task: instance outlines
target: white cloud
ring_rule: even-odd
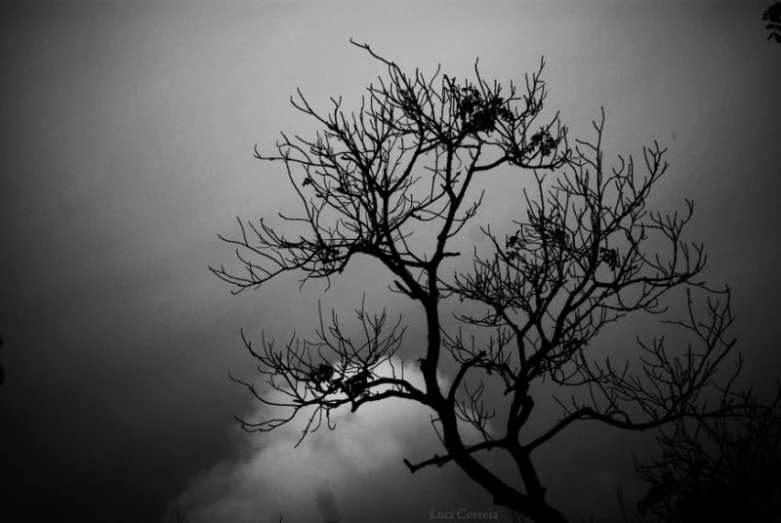
[[[267,434],[247,434],[240,439],[242,459],[228,463],[221,463],[193,478],[186,489],[172,504],[181,507],[191,523],[232,522],[278,522],[281,514],[290,523],[339,520],[343,523],[350,522],[351,518],[368,517],[375,521],[391,520],[399,499],[404,499],[405,510],[417,510],[421,520],[437,502],[436,497],[453,496],[462,473],[454,466],[411,474],[402,461],[403,457],[413,461],[425,459],[442,450],[430,424],[430,411],[415,402],[392,399],[365,405],[353,414],[345,407],[331,414],[337,425],[333,432],[323,428],[307,437],[297,449],[293,448],[308,418],[304,416]],[[405,378],[422,389],[422,377],[415,365],[405,362]],[[390,365],[386,364],[377,371],[382,375],[390,375]],[[268,416],[270,412],[256,412],[254,418]],[[465,437],[475,436],[464,426]],[[453,489],[440,488],[452,482]],[[395,360],[396,370],[402,364]]]

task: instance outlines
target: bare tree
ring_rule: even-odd
[[[729,418],[685,420],[679,420],[667,430],[662,431],[658,439],[662,455],[646,463],[636,462],[636,469],[640,478],[649,484],[650,488],[638,507],[642,516],[653,515],[656,521],[670,523],[750,521],[760,523],[774,523],[781,520],[781,388],[772,405],[762,405],[748,392],[742,395],[746,405],[744,411]]]
[[[333,312],[328,323],[322,313],[315,340],[293,337],[282,348],[263,338],[260,350],[241,334],[266,381],[263,387],[233,377],[263,403],[288,412],[285,416],[255,422],[239,419],[245,431],[270,431],[302,414],[309,419],[299,441],[325,424],[333,429],[330,412],[346,405],[354,411],[368,403],[399,397],[429,407],[444,452],[419,463],[404,462],[412,473],[427,466],[453,463],[492,496],[494,503],[538,522],[566,522],[562,512],[549,504],[532,457],[535,450],[579,421],[594,420],[622,430],[647,430],[684,419],[726,416],[740,405],[738,399],[709,410],[700,399],[736,343],[726,335],[732,321],[728,289],[714,290],[698,279],[707,262],[702,244],[685,242],[683,233],[692,216],[693,203],[686,200],[686,213],[668,215],[645,208],[651,191],[666,171],[665,152],[657,143],[643,150],[645,175],[639,175],[633,158],[619,156],[615,166],[606,166],[602,147],[605,114],[595,125],[592,141],[576,140],[571,148],[558,114],[540,124],[546,92],[540,69],[526,78],[524,90],[484,80],[476,63],[474,80],[457,80],[437,71],[429,79],[417,70],[408,76],[397,64],[375,53],[368,45],[352,42],[385,66],[388,76],[370,85],[357,113],[345,113],[338,98],[327,113],[317,112],[299,90],[293,106],[323,126],[313,139],[283,135],[275,155],[255,154],[259,160],[281,162],[300,201],[301,215],[279,217],[301,233],[298,237],[281,234],[262,219],[256,224],[239,219],[240,235],[221,239],[234,246],[245,271],[237,273],[220,268],[209,268],[238,292],[259,287],[282,273],[294,271],[309,279],[330,280],[342,273],[356,254],[376,258],[395,278],[391,290],[410,298],[425,319],[426,337],[418,360],[425,386],[418,389],[395,367],[391,377],[378,375],[377,368],[397,353],[404,333],[402,319],[390,324],[385,313],[371,315],[363,306],[357,311],[360,339],[354,338]],[[504,237],[487,226],[482,229],[490,248],[463,254],[453,249],[453,240],[478,213],[484,196],[478,188],[489,172],[500,168],[527,171],[535,189],[523,192],[518,220]],[[636,353],[622,365],[601,356],[597,335],[629,314],[663,315],[667,296],[685,298],[683,316],[660,316],[666,327],[686,334],[689,345],[677,352],[662,338],[638,341]],[[532,386],[544,381],[557,389],[562,416],[540,433],[530,433],[527,423],[535,408]],[[518,471],[517,482],[506,481],[476,456],[486,450],[505,452]],[[446,270],[445,263],[472,254],[471,271]],[[448,386],[438,384],[437,373],[455,368]],[[477,443],[466,443],[465,427],[480,434]],[[444,318],[443,307],[452,305],[460,312]],[[486,391],[499,391],[498,399],[489,399]]]

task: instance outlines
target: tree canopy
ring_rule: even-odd
[[[666,150],[657,143],[643,149],[642,161],[621,154],[609,163],[603,151],[605,115],[593,123],[593,138],[571,140],[557,113],[543,119],[546,94],[542,61],[538,70],[525,78],[523,89],[483,78],[476,61],[472,81],[441,74],[405,73],[398,64],[376,53],[369,45],[351,42],[381,64],[388,73],[369,86],[357,112],[346,112],[341,98],[332,98],[329,111],[317,111],[299,89],[292,106],[316,121],[320,129],[312,138],[282,134],[275,154],[255,153],[258,159],[282,166],[299,202],[299,213],[278,216],[291,230],[282,232],[263,218],[256,222],[239,219],[239,235],[220,238],[235,247],[241,271],[212,266],[213,273],[233,286],[235,293],[258,288],[288,271],[301,275],[300,285],[312,280],[336,281],[359,254],[377,259],[394,279],[390,290],[410,298],[427,336],[416,355],[425,386],[416,387],[393,362],[405,336],[404,318],[389,322],[386,313],[370,314],[362,301],[354,330],[321,312],[315,339],[293,337],[280,347],[263,336],[258,349],[242,332],[242,338],[265,380],[261,385],[233,377],[261,402],[287,414],[257,421],[238,419],[247,431],[269,432],[301,415],[308,420],[301,438],[325,425],[333,429],[330,412],[397,397],[429,407],[444,451],[416,464],[403,459],[410,471],[453,463],[492,496],[495,504],[538,522],[566,522],[562,509],[550,505],[533,459],[534,451],[579,422],[591,420],[622,430],[649,430],[693,419],[719,419],[744,406],[746,397],[731,391],[733,371],[721,387],[723,402],[710,408],[703,397],[721,377],[720,364],[734,353],[729,289],[712,288],[701,279],[707,258],[703,245],[685,238],[695,205],[686,199],[683,213],[668,214],[648,208],[649,195],[668,169]],[[489,172],[500,169],[516,170],[519,177],[518,217],[507,234],[496,233],[497,225],[480,227],[490,249],[469,248],[456,238],[481,212]],[[620,348],[627,361],[619,364],[604,355],[606,327],[633,314],[660,320],[665,335]],[[538,433],[526,427],[538,402],[532,386],[544,382],[556,387],[560,418]],[[506,453],[518,472],[518,482],[506,481],[476,456],[487,449]],[[471,269],[452,269],[445,261],[471,259]],[[443,318],[443,304],[462,304],[453,318]],[[668,314],[667,301],[683,299],[678,316]],[[486,402],[487,389],[501,392],[502,402]],[[437,375],[453,367],[450,383],[441,385]],[[391,377],[377,372],[382,364],[392,365]],[[682,335],[673,344],[664,336],[674,330]],[[480,435],[475,443],[464,437],[467,430]],[[531,181],[533,190],[521,189],[521,180]]]

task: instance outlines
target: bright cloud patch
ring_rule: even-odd
[[[244,435],[241,441],[243,460],[220,464],[192,479],[187,489],[171,504],[180,507],[191,523],[244,522],[277,522],[283,514],[285,523],[365,521],[367,517],[376,522],[397,521],[401,504],[407,514],[418,514],[420,520],[427,519],[430,510],[462,500],[464,490],[475,491],[475,486],[454,466],[424,470],[412,475],[402,462],[405,457],[414,462],[425,459],[442,450],[430,423],[430,411],[415,402],[391,399],[365,405],[352,414],[347,406],[331,414],[337,425],[334,433],[324,428],[308,436],[298,448],[293,448],[308,418],[304,415],[270,433]],[[416,366],[406,363],[404,369],[405,379],[422,389],[422,377]],[[389,377],[391,367],[387,364],[376,372]],[[270,412],[258,411],[251,419],[268,416]],[[398,371],[401,363],[395,360],[394,365]],[[467,437],[469,432],[465,426],[462,430]]]

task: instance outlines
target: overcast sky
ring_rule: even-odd
[[[777,340],[779,235],[781,46],[767,41],[761,14],[769,1],[468,1],[282,1],[181,2],[159,1],[2,2],[0,11],[0,333],[5,338],[0,357],[8,375],[0,391],[0,494],[39,508],[46,500],[60,514],[82,510],[83,522],[110,515],[120,521],[153,521],[175,503],[187,510],[193,522],[225,522],[318,521],[318,512],[349,522],[428,521],[430,510],[493,508],[454,466],[408,474],[401,458],[423,459],[438,448],[426,411],[402,403],[340,415],[337,432],[321,432],[294,452],[297,425],[270,435],[243,434],[231,416],[252,414],[257,407],[226,373],[252,378],[253,362],[242,349],[239,328],[285,337],[311,328],[317,300],[346,314],[360,304],[359,287],[367,290],[367,305],[404,311],[405,303],[387,292],[378,266],[359,262],[325,294],[318,283],[299,290],[295,274],[234,298],[206,266],[233,263],[232,252],[216,235],[235,233],[235,217],[270,216],[295,201],[279,166],[252,160],[253,145],[270,152],[281,130],[306,135],[314,126],[287,103],[298,86],[317,107],[327,108],[329,96],[343,95],[349,105],[384,69],[347,41],[364,41],[405,68],[433,72],[438,62],[450,76],[468,77],[478,56],[484,77],[520,81],[546,57],[547,107],[557,109],[574,135],[584,135],[604,105],[607,115],[605,155],[636,154],[655,138],[669,148],[670,170],[651,202],[664,209],[682,209],[685,196],[697,201],[691,239],[705,242],[710,255],[707,278],[732,287],[737,336],[747,361],[744,383],[766,388],[781,366]],[[575,521],[614,503],[617,485],[633,489],[630,450],[643,449],[638,440],[588,427],[557,441],[537,459],[552,502],[560,502]],[[517,185],[489,186],[490,201],[480,223],[520,216]],[[423,330],[410,318],[410,341]],[[413,346],[402,356],[419,358]]]

